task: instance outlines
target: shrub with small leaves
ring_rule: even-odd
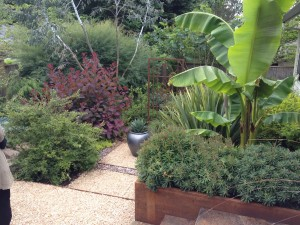
[[[275,205],[296,208],[300,209],[300,149],[294,152],[291,152],[285,148],[270,146],[272,145],[254,145],[247,147],[243,152],[241,149],[243,156],[237,162],[238,169],[231,172],[236,175],[234,179],[238,196],[240,196],[243,201],[248,202],[258,202],[270,206]]]
[[[152,134],[159,133],[163,131],[167,126],[165,122],[166,121],[158,120],[160,119],[156,119],[152,121],[151,120],[148,126],[148,129],[151,135]]]
[[[213,195],[237,198],[247,202],[256,202],[271,206],[273,205],[299,209],[300,201],[300,149],[292,152],[286,149],[269,145],[257,145],[249,146],[245,149],[241,149],[234,147],[230,143],[225,140],[225,142],[218,136],[213,138],[207,139],[196,136],[191,136],[184,131],[177,127],[167,127],[159,133],[154,133],[143,145],[139,153],[136,166],[138,172],[139,180],[145,183],[147,187],[154,191],[160,187],[176,187],[184,190],[195,191],[207,194],[211,196]]]
[[[139,173],[139,179],[144,182],[150,189],[155,190],[159,187],[177,187],[186,190],[198,191],[212,195],[219,192],[226,193],[227,189],[226,184],[221,180],[220,171],[223,167],[222,164],[217,162],[217,149],[224,148],[227,146],[231,147],[231,143],[227,142],[224,143],[221,137],[216,137],[208,139],[198,136],[193,136],[187,133],[181,128],[172,126],[165,128],[161,133],[154,133],[148,140],[144,142],[142,149],[140,150],[136,165]]]
[[[99,128],[94,128],[89,124],[76,122],[80,113],[66,111],[65,106],[70,103],[70,99],[60,99],[52,95],[49,101],[27,101],[25,105],[17,102],[9,102],[5,110],[9,119],[6,128],[10,145],[14,146],[18,144],[22,148],[20,153],[14,162],[12,169],[16,178],[21,180],[32,181],[47,183],[58,185],[69,181],[80,173],[93,168],[99,158],[99,151],[102,149],[111,145],[108,141],[99,139],[101,131]]]
[[[110,138],[120,137],[123,133],[127,131],[125,126],[121,118],[122,111],[128,107],[130,103],[130,99],[128,97],[128,91],[127,87],[120,86],[117,78],[115,74],[116,69],[116,65],[112,63],[111,67],[106,68],[98,66],[100,65],[97,55],[94,53],[90,59],[83,55],[83,60],[84,70],[82,71],[73,69],[66,75],[61,71],[56,71],[53,66],[49,65],[50,72],[49,76],[53,87],[57,92],[60,97],[67,97],[79,91],[80,97],[74,100],[71,109],[86,113],[81,118],[82,121],[90,123],[94,126],[103,127],[105,137]]]

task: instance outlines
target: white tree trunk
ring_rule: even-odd
[[[295,83],[294,86],[294,90],[298,93],[300,93],[300,86],[299,75],[297,70],[299,62],[300,46],[300,30],[298,30],[298,31],[297,48],[296,53],[294,65],[294,68],[293,75],[298,78]]]
[[[91,53],[93,53],[94,52],[91,45],[88,35],[87,31],[80,17],[76,6],[73,0],[71,2],[76,16],[79,23],[83,30],[86,40],[86,41]]]

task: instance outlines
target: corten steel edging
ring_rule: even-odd
[[[184,192],[175,188],[159,188],[157,192],[153,192],[147,188],[145,184],[138,181],[135,184],[135,220],[156,225],[159,225],[165,215],[169,215],[193,220],[197,218],[200,208],[212,209],[225,212],[261,219],[274,223],[280,223],[292,225],[300,225],[300,211],[291,209],[276,207],[269,207],[255,203],[246,203],[236,199],[217,197],[209,197],[203,194],[195,192]]]

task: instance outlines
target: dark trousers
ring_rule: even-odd
[[[9,225],[12,217],[12,215],[10,203],[10,190],[0,190],[0,225]]]

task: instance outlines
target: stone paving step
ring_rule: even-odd
[[[83,174],[78,178],[67,186],[69,188],[86,191],[94,193],[98,193],[134,200],[134,184],[137,179],[137,176],[122,173],[105,170],[95,170]]]
[[[102,158],[101,162],[102,164],[106,164],[124,167],[130,168],[134,169],[135,167],[136,157],[132,156],[132,155],[127,144],[128,143],[122,143],[119,145],[108,154]]]
[[[13,217],[11,225],[130,225],[134,218],[134,201],[110,196],[69,189],[69,188],[30,182],[15,181],[11,190],[11,204],[13,212]]]
[[[140,222],[138,221],[134,221],[130,224],[133,225],[152,225],[152,224]]]
[[[160,225],[195,225],[195,220],[190,220],[183,218],[176,217],[168,215],[166,215]]]
[[[67,186],[61,187],[30,182],[15,181],[11,190],[11,203],[13,211],[13,219],[11,225],[53,225],[79,225],[83,224],[88,225],[130,225],[134,219],[134,184],[137,179],[134,168],[136,158],[131,155],[126,143],[122,143],[109,151],[104,155],[99,163],[102,167],[97,167],[93,170],[82,174]],[[103,159],[106,164],[102,164]]]
[[[218,211],[216,210],[212,210],[200,209],[198,217],[196,221],[195,225],[270,225],[272,224],[264,220],[250,217],[242,216],[235,214]],[[284,224],[279,224],[279,223],[275,225],[282,225]]]

